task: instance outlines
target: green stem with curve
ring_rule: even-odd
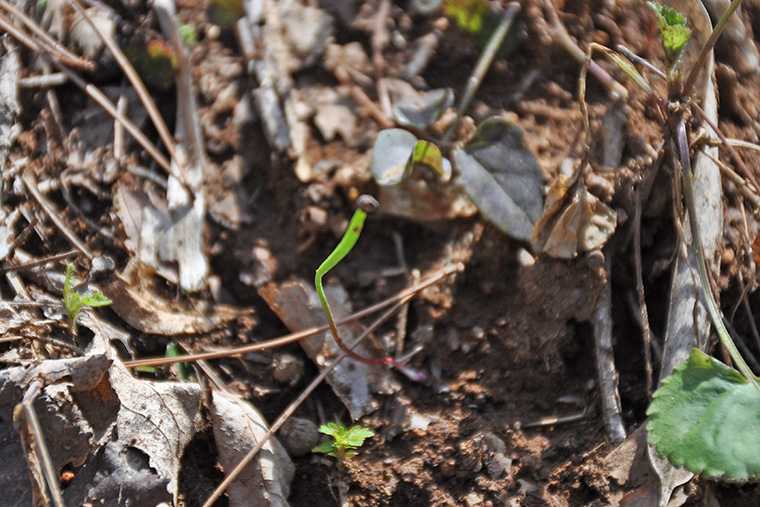
[[[338,264],[353,248],[358,240],[368,213],[374,211],[379,206],[376,200],[371,196],[364,194],[357,199],[357,208],[342,239],[333,251],[316,270],[315,281],[315,287],[327,319],[331,334],[342,351],[352,358],[360,362],[371,365],[387,364],[396,368],[413,380],[420,382],[426,380],[426,375],[422,372],[410,369],[392,357],[387,355],[379,358],[367,358],[356,353],[351,348],[347,347],[340,337],[336,324],[323,288],[322,280],[325,274]]]

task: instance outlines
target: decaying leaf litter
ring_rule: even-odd
[[[600,327],[607,323],[613,376],[619,375],[622,431],[641,425],[648,401],[632,246],[639,240],[656,369],[663,336],[676,237],[669,160],[653,172],[663,129],[653,103],[602,57],[595,60],[629,88],[623,108],[590,76],[591,162],[583,177],[590,196],[616,213],[616,233],[601,250],[558,261],[510,238],[479,218],[455,167],[451,185],[421,166],[398,187],[375,187],[368,167],[377,133],[399,119],[398,104],[419,104],[425,89],[451,89],[458,99],[481,50],[478,39],[437,10],[422,14],[424,2],[246,2],[246,17],[238,27],[212,27],[202,5],[178,5],[179,19],[199,29],[199,39],[188,52],[189,73],[179,72],[175,92],[151,89],[175,137],[162,139],[165,163],[155,162],[109,117],[82,113],[100,110],[71,84],[55,85],[57,72],[5,35],[2,96],[3,240],[7,282],[3,284],[7,374],[25,378],[2,384],[9,416],[26,393],[41,414],[50,409],[71,413],[65,425],[83,442],[78,454],[60,449],[55,426],[41,425],[57,474],[73,474],[62,487],[63,498],[114,498],[106,480],[98,490],[78,487],[92,473],[109,470],[116,482],[123,471],[114,456],[138,459],[154,485],[134,494],[178,495],[191,504],[204,502],[221,479],[216,463],[227,473],[263,433],[252,404],[271,422],[317,373],[313,364],[296,345],[198,364],[214,393],[188,385],[130,379],[119,361],[162,354],[171,339],[192,352],[248,344],[323,322],[317,306],[286,294],[295,286],[309,302],[313,272],[344,232],[358,193],[368,191],[380,197],[382,215],[370,219],[359,245],[328,280],[328,289],[346,294],[332,303],[346,313],[379,301],[447,265],[464,262],[464,271],[427,290],[405,307],[404,317],[381,328],[369,350],[416,351],[409,363],[430,372],[433,382],[421,386],[382,369],[386,384],[377,394],[363,375],[354,389],[319,388],[280,432],[297,470],[289,485],[286,462],[257,461],[255,473],[274,475],[270,489],[252,487],[250,477],[228,488],[229,503],[250,497],[247,488],[270,493],[270,504],[291,489],[289,503],[381,505],[400,501],[439,505],[606,505],[623,497],[650,499],[656,484],[635,471],[644,459],[633,438],[616,448],[608,443],[593,350]],[[651,11],[636,2],[582,3],[525,2],[520,6],[518,46],[492,65],[452,139],[467,142],[490,116],[502,116],[520,131],[525,148],[535,158],[544,189],[579,167],[584,142],[576,92],[580,64],[567,57],[558,21],[583,49],[590,42],[625,46],[656,64],[660,60]],[[715,53],[720,125],[728,137],[756,142],[757,55],[751,29],[758,6],[745,1],[742,21]],[[751,246],[757,233],[751,196],[740,177],[723,184],[724,225],[714,258],[725,312],[754,281]],[[50,2],[43,13],[30,11],[51,34],[102,65],[103,73],[85,75],[158,144],[143,107],[99,45],[66,28],[82,24],[81,15]],[[136,388],[138,398],[165,397],[197,407],[183,412],[192,422],[181,438],[142,444],[117,440],[119,416],[134,400],[119,391],[119,378]],[[97,256],[111,256],[116,270],[88,281],[114,301],[113,308],[87,314],[73,343],[60,302],[65,264],[75,258],[82,277]],[[379,433],[340,469],[302,451],[319,422],[365,415],[359,420]],[[118,40],[139,44],[174,37],[144,5],[119,5]],[[753,487],[728,488],[701,480],[677,489],[670,504],[696,503],[715,495],[723,504],[752,502]],[[90,381],[42,373],[67,357],[98,357],[114,361]],[[424,128],[441,139],[453,121],[453,108]],[[473,154],[476,143],[459,150],[485,167],[501,152]],[[357,412],[348,401],[362,385],[372,402]],[[19,494],[46,494],[44,472]],[[750,319],[742,308],[734,324],[743,336],[751,336]],[[11,456],[33,468],[36,457],[19,445]],[[650,198],[640,204],[640,179],[652,174]],[[234,390],[233,406],[215,410],[223,389]],[[564,211],[550,229],[567,232],[571,213]],[[140,376],[169,380],[173,370],[159,367]],[[629,230],[638,205],[642,219],[640,237]],[[155,453],[176,449],[168,465],[159,464]],[[30,77],[42,74],[51,86],[40,88]],[[334,353],[313,351],[319,366]],[[77,61],[53,52],[52,59],[70,65]],[[497,123],[488,139],[507,137]],[[338,366],[350,374],[357,366],[346,359]],[[37,437],[8,429],[18,441]],[[91,410],[106,398],[110,410]],[[145,425],[163,412],[150,409]],[[14,26],[25,26],[2,6]],[[253,437],[235,435],[247,425]]]

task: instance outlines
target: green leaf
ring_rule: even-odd
[[[686,18],[674,9],[649,1],[648,5],[654,10],[658,20],[660,33],[668,62],[668,66],[672,68],[678,61],[691,35],[691,31],[686,25]]]
[[[444,0],[445,11],[448,17],[452,19],[459,28],[475,36],[480,47],[484,48],[500,23],[503,13],[501,9],[493,8],[487,0]],[[508,56],[517,46],[522,29],[510,29],[509,33],[500,46],[497,56],[502,58]]]
[[[92,307],[99,307],[106,306],[112,304],[112,301],[101,293],[89,293],[81,297],[82,304]]]
[[[693,348],[690,358],[676,367],[673,374],[663,380],[661,387],[654,393],[652,402],[647,412],[649,419],[647,426],[650,433],[650,442],[675,465],[684,466],[691,471],[709,476],[743,480],[760,476],[760,390],[756,384],[748,381],[740,373],[698,350]]]
[[[530,241],[535,223],[541,215],[543,204],[543,176],[534,156],[524,145],[522,133],[519,127],[501,118],[491,118],[483,123],[478,129],[470,144],[463,149],[456,148],[453,152],[453,162],[462,176],[464,187],[470,198],[482,214],[506,234],[518,240]]]
[[[496,14],[492,13],[488,3],[484,0],[444,0],[446,14],[462,29],[472,34],[478,35],[483,30],[493,21],[489,17],[496,17]]]
[[[212,0],[209,4],[207,10],[208,21],[222,27],[226,27],[235,23],[245,15],[245,9],[243,0]]]
[[[335,452],[337,451],[334,441],[326,441],[317,446],[312,449],[312,452],[318,453],[329,454],[335,456]]]
[[[334,436],[340,434],[344,429],[344,427],[334,422],[330,422],[321,425],[318,429],[319,432],[327,435]]]
[[[404,129],[386,129],[379,133],[373,146],[372,159],[370,166],[371,174],[379,185],[395,185],[407,178],[414,168],[421,166],[426,166],[434,170],[446,180],[450,175],[444,166],[439,148],[435,144],[425,141],[418,141],[414,135]]]
[[[345,436],[346,444],[353,447],[359,447],[363,444],[366,439],[371,437],[375,435],[375,433],[372,429],[358,425],[355,425],[348,429]]]

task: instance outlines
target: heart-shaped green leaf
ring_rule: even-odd
[[[433,169],[445,179],[450,178],[450,169],[447,173],[439,148],[435,144],[425,141],[418,141],[414,135],[402,129],[386,129],[379,133],[374,144],[370,169],[372,175],[379,185],[394,185],[406,179],[414,168],[423,165]]]
[[[519,127],[501,118],[492,118],[484,122],[478,129],[470,144],[463,149],[454,149],[453,154],[453,162],[463,178],[463,184],[469,196],[482,214],[509,236],[522,241],[530,241],[535,223],[541,215],[543,204],[543,176],[535,158],[523,143],[522,133]]]
[[[756,384],[747,380],[737,371],[694,348],[688,360],[676,366],[673,374],[663,380],[661,387],[654,393],[652,402],[647,412],[649,419],[647,427],[650,433],[650,442],[676,466],[685,466],[688,470],[710,476],[741,480],[760,476],[760,390]]]

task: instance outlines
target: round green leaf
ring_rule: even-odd
[[[407,167],[408,162],[417,142],[417,138],[408,131],[401,129],[386,129],[379,133],[374,144],[370,169],[372,175],[379,185],[392,185],[400,182],[408,176]]]
[[[703,473],[709,476],[741,480],[760,476],[760,390],[756,384],[745,379],[740,373],[694,348],[689,359],[675,368],[673,374],[663,380],[661,387],[654,393],[652,402],[647,412],[649,419],[647,427],[650,433],[650,442],[675,465],[682,466],[696,473]]]
[[[378,184],[386,186],[397,184],[406,179],[414,168],[423,165],[433,169],[445,179],[450,178],[450,172],[443,163],[439,148],[435,144],[425,141],[418,141],[414,135],[404,129],[386,129],[379,133],[374,144],[370,169],[372,175]]]

